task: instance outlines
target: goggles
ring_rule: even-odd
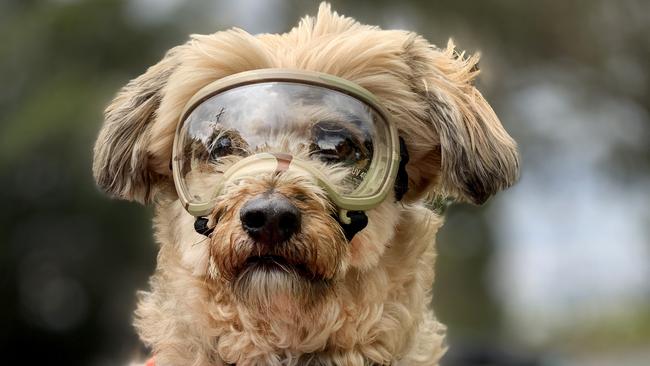
[[[210,214],[227,183],[267,173],[294,172],[312,177],[327,193],[329,199],[342,211],[363,211],[373,208],[383,201],[393,187],[400,159],[400,149],[397,131],[374,96],[365,89],[351,82],[331,75],[305,71],[274,69],[262,69],[235,74],[209,84],[194,95],[184,108],[174,139],[172,167],[174,181],[180,200],[188,212],[196,217]]]

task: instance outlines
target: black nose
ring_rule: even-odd
[[[247,202],[242,208],[240,212],[240,219],[244,230],[256,241],[272,245],[279,244],[286,241],[300,229],[301,215],[300,211],[284,196],[276,194],[255,197]]]

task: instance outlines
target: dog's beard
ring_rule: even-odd
[[[298,307],[308,309],[326,297],[331,290],[332,281],[320,276],[316,276],[304,265],[292,265],[281,257],[250,257],[244,267],[231,283],[232,291],[239,302],[253,308],[276,311],[281,310],[289,310]]]
[[[265,248],[247,238],[238,242],[231,249],[229,262],[220,261],[221,277],[227,280],[232,292],[239,303],[251,308],[271,310],[288,310],[295,307],[310,308],[328,295],[339,272],[339,252],[324,250],[325,245],[332,247],[332,242],[321,243],[307,238],[301,233],[299,237],[282,244],[275,248]]]

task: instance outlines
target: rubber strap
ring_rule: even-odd
[[[408,190],[408,174],[406,170],[406,166],[409,161],[409,156],[407,148],[404,140],[400,135],[399,139],[400,149],[400,160],[397,174],[394,187],[395,191],[395,197],[396,201],[400,201]]]

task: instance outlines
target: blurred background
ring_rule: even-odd
[[[650,365],[650,36],[650,2],[641,0],[493,1],[450,0],[370,1],[332,1],[334,8],[363,22],[388,28],[415,30],[440,47],[452,36],[461,50],[483,53],[479,86],[521,148],[523,170],[519,184],[480,207],[452,205],[438,240],[439,256],[433,302],[438,315],[449,327],[450,350],[442,366],[496,365],[631,366]],[[156,248],[151,237],[151,209],[109,199],[98,192],[91,177],[92,144],[102,122],[102,111],[119,87],[159,60],[167,49],[186,40],[189,33],[209,33],[237,25],[252,33],[288,31],[302,15],[315,13],[318,1],[277,0],[201,1],[159,0],[92,1],[74,0],[39,1],[1,0],[0,5],[0,213],[0,339],[4,364],[35,360],[71,365],[119,365],[141,349],[130,324],[136,290],[144,288],[154,267]]]

